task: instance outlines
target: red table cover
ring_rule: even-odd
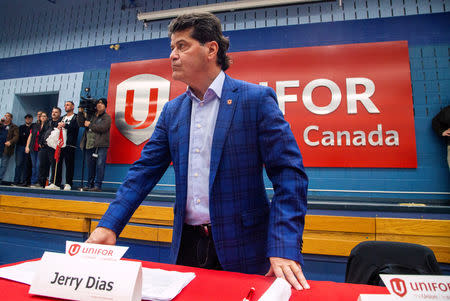
[[[247,294],[251,287],[255,287],[256,290],[252,300],[257,301],[276,278],[230,272],[210,270],[145,261],[141,263],[143,267],[177,271],[184,272],[194,272],[196,276],[189,285],[184,288],[174,301],[186,300],[205,301],[241,301]],[[360,294],[388,294],[388,290],[383,287],[365,285],[341,283],[326,281],[316,281],[308,280],[311,289],[300,291],[292,290],[292,295],[290,301],[298,300],[305,301],[335,300],[350,301],[356,301]],[[0,300],[5,301],[36,300],[55,300],[55,299],[28,294],[29,286],[24,284],[0,278]]]

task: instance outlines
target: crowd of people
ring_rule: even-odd
[[[73,181],[75,166],[75,151],[77,147],[79,128],[85,128],[80,144],[88,170],[88,175],[85,187],[80,187],[85,191],[101,191],[105,168],[107,151],[109,146],[109,135],[111,124],[111,118],[106,112],[107,100],[102,98],[95,102],[95,111],[88,115],[84,108],[78,108],[78,114],[74,112],[75,106],[73,101],[66,101],[64,105],[66,115],[62,116],[61,108],[53,107],[49,116],[45,111],[37,111],[36,122],[33,123],[33,117],[30,113],[24,116],[25,123],[19,126],[13,123],[13,115],[9,112],[1,119],[0,130],[0,152],[1,156],[0,171],[0,179],[3,185],[10,183],[4,180],[5,173],[11,159],[15,153],[15,173],[12,185],[25,187],[42,188],[53,190],[73,190]],[[59,136],[60,132],[63,138],[58,148],[54,143],[50,143],[51,136]],[[62,175],[63,165],[65,169],[65,180],[63,185]]]

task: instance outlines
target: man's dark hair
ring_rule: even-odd
[[[67,100],[65,103],[69,102],[70,103],[74,106],[74,102],[70,100]]]
[[[181,15],[171,21],[168,28],[169,32],[169,38],[176,32],[183,31],[192,28],[191,37],[196,40],[202,45],[207,42],[214,41],[218,43],[217,63],[224,71],[228,69],[230,65],[230,59],[226,54],[229,47],[229,40],[227,37],[223,36],[220,21],[216,16],[210,13],[191,13]]]
[[[61,109],[60,108],[55,106],[55,107],[52,108],[52,110],[53,112],[53,109],[57,109],[61,114]]]

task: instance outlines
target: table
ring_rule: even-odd
[[[253,300],[256,301],[264,293],[274,280],[275,278],[231,272],[209,270],[196,268],[144,261],[142,267],[155,268],[184,272],[193,272],[197,275],[192,281],[173,301],[181,301],[189,300],[202,301],[241,301],[247,294],[251,286],[255,287],[256,291]],[[340,283],[325,281],[316,281],[308,280],[311,289],[300,291],[292,290],[292,295],[289,301],[313,301],[328,300],[356,301],[360,294],[389,294],[388,290],[384,287],[365,285]],[[56,299],[32,295],[28,294],[29,286],[24,284],[0,278],[0,300],[5,301],[36,300],[54,300]]]

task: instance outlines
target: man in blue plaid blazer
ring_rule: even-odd
[[[96,229],[91,235],[87,242],[113,244],[138,206],[158,182],[172,161],[175,173],[176,191],[171,259],[174,263],[248,273],[256,273],[285,278],[297,289],[309,288],[301,268],[303,262],[301,250],[307,201],[307,177],[304,171],[301,154],[289,126],[278,107],[274,91],[270,88],[232,79],[223,72],[230,65],[226,52],[230,43],[222,34],[219,20],[211,14],[190,14],[180,16],[169,25],[172,52],[170,56],[174,79],[184,81],[188,86],[187,92],[167,103],[162,111],[152,136],[142,151],[141,158],[132,165],[124,182],[117,192],[116,200],[112,202]],[[269,203],[263,180],[264,166],[273,185],[274,191],[273,199]]]

